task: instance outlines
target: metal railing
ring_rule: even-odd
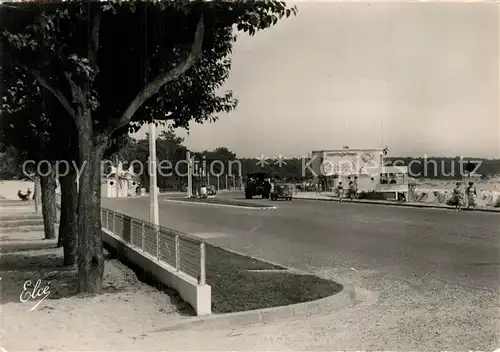
[[[156,227],[148,222],[141,220],[103,208],[101,208],[101,217],[102,227],[113,234],[118,237],[126,243],[157,261],[168,265],[177,271],[185,274],[195,279],[199,285],[206,285],[206,279],[205,244],[203,240],[193,237],[178,231],[166,228],[162,226]]]

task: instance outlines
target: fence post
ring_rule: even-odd
[[[145,229],[144,222],[142,222],[141,225],[141,237],[142,243],[141,247],[143,252],[144,252],[145,240]]]
[[[160,258],[160,230],[159,226],[155,226],[156,237],[157,251],[157,259],[159,262]]]
[[[199,284],[201,285],[205,285],[206,280],[205,263],[205,243],[203,242],[201,243],[200,244],[200,275]]]
[[[176,235],[175,238],[175,267],[178,272],[180,271],[180,258],[179,241],[179,235]]]
[[[130,219],[130,244],[133,246],[135,246],[133,230],[133,220],[132,218],[128,218]],[[124,233],[125,231],[125,225],[124,227]],[[124,222],[125,224],[125,221]]]

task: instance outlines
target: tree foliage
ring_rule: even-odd
[[[231,91],[218,95],[218,91],[228,76],[231,64],[230,54],[235,40],[232,29],[234,23],[241,30],[252,34],[277,22],[279,18],[289,15],[296,10],[287,8],[284,3],[273,1],[251,2],[228,2],[180,1],[158,2],[143,1],[131,2],[50,2],[42,3],[18,3],[2,7],[2,28],[4,44],[13,53],[4,60],[3,73],[13,72],[17,78],[23,76],[22,82],[29,86],[34,78],[40,86],[50,87],[70,115],[76,113],[73,102],[84,99],[87,107],[94,112],[92,116],[94,128],[100,131],[109,130],[123,133],[130,120],[130,130],[136,131],[143,122],[168,120],[176,127],[188,127],[191,121],[201,122],[217,120],[217,113],[231,111],[238,104]],[[129,117],[126,113],[145,85],[158,78],[159,73],[169,72],[179,67],[192,50],[193,34],[203,16],[202,52],[198,63],[162,86],[158,94],[154,94]],[[27,103],[23,90],[8,90],[9,100],[7,108],[18,109]],[[98,50],[89,54],[93,31],[97,29]],[[88,86],[87,96],[83,96],[84,86]]]
[[[182,1],[147,1],[113,2],[74,1],[68,2],[5,3],[0,6],[0,29],[3,44],[2,73],[9,83],[7,98],[1,108],[12,114],[30,108],[28,93],[34,79],[44,95],[50,93],[50,105],[56,100],[65,111],[67,120],[61,119],[60,127],[76,127],[80,163],[86,163],[79,181],[78,208],[78,287],[80,292],[97,292],[101,291],[104,266],[100,218],[100,162],[107,148],[131,130],[136,131],[143,123],[153,121],[169,121],[172,126],[188,128],[191,121],[202,123],[216,120],[219,113],[234,109],[237,102],[229,91],[218,96],[218,91],[228,76],[231,64],[230,55],[234,41],[233,26],[251,34],[277,23],[280,18],[291,15],[296,10],[279,1],[226,2]],[[20,80],[22,89],[13,89]],[[49,137],[49,143],[58,139]]]

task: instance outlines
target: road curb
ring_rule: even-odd
[[[231,328],[237,325],[246,325],[258,323],[269,323],[283,319],[297,317],[305,317],[317,314],[322,314],[327,313],[355,305],[356,303],[356,291],[354,286],[348,288],[343,285],[343,289],[338,293],[327,297],[312,301],[277,307],[266,308],[262,309],[231,313],[218,314],[202,317],[186,318],[186,321],[168,326],[162,329],[153,332],[165,332],[185,329],[188,328],[196,328],[196,329],[208,327],[213,328]]]
[[[258,323],[268,323],[283,319],[297,317],[305,317],[317,314],[322,314],[338,310],[355,305],[360,302],[355,285],[345,285],[337,283],[342,286],[342,290],[336,294],[315,300],[283,306],[274,307],[231,313],[214,314],[209,316],[186,318],[186,321],[168,326],[155,332],[162,332],[186,329],[187,328],[232,328],[236,325],[248,325]],[[294,272],[302,274],[314,275],[314,273],[302,271],[284,265],[219,246],[211,245],[231,253],[237,254],[283,268],[283,272]],[[371,304],[373,300],[368,293],[368,299],[363,299],[367,304]]]
[[[423,208],[436,209],[451,210],[455,210],[455,208],[450,206],[444,206],[424,204],[412,203],[414,204],[404,203],[390,203],[373,201],[357,200],[352,201],[348,200],[344,200],[343,203],[356,204],[367,204],[380,205],[395,206],[404,207]],[[299,196],[295,196],[295,199],[315,201],[338,202],[338,200],[333,198],[332,199],[316,198],[303,198]],[[500,213],[500,207],[498,210],[494,208],[490,209],[486,208],[476,208],[475,212],[481,212]],[[473,210],[464,208],[463,207],[462,211],[471,211]]]
[[[278,208],[275,206],[270,206],[254,207],[235,205],[225,204],[221,204],[205,202],[196,202],[179,200],[175,200],[167,198],[163,198],[165,202],[177,203],[190,204],[204,205],[213,206],[225,207],[236,208],[244,209],[259,210],[274,210]]]

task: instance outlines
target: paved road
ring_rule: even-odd
[[[351,318],[364,323],[360,336],[367,341],[345,347],[362,349],[489,350],[500,345],[495,335],[499,330],[500,226],[500,214],[401,207],[299,200],[278,202],[276,210],[256,210],[165,202],[163,195],[160,199],[160,220],[162,225],[204,237],[208,242],[310,272],[345,283],[351,283],[381,294],[376,306]],[[148,198],[137,198],[125,200],[103,200],[103,205],[139,218],[148,219]],[[220,197],[243,198],[241,194],[231,193]],[[350,331],[354,332],[359,327],[357,323]],[[261,203],[270,201],[252,200]],[[331,346],[336,349],[342,346]]]

